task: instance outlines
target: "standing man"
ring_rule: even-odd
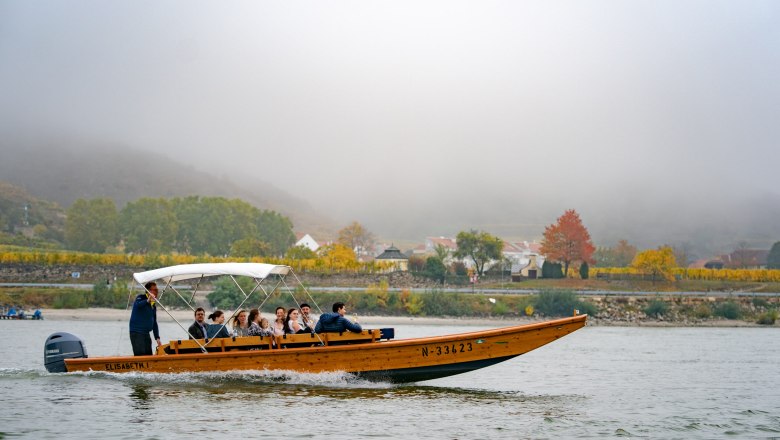
[[[207,335],[207,325],[205,322],[205,310],[199,306],[195,311],[194,315],[195,319],[194,323],[189,327],[188,331],[190,339],[205,339]]]
[[[343,316],[346,314],[346,308],[343,302],[338,302],[332,305],[333,313],[326,313],[320,316],[320,319],[315,328],[315,333],[330,332],[343,332],[347,330],[353,332],[360,333],[363,329],[358,323],[354,323]]]
[[[309,305],[305,303],[302,303],[300,308],[301,312],[301,316],[303,324],[303,329],[307,332],[313,332],[317,322],[317,320],[313,317],[310,314],[311,309]]]
[[[158,347],[162,345],[161,343],[156,315],[156,298],[158,291],[157,286],[155,282],[149,282],[144,285],[146,293],[139,294],[134,301],[129,324],[129,333],[134,355],[136,356],[153,354],[151,339],[148,332],[152,331]]]

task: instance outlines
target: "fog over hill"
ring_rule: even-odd
[[[54,139],[8,137],[0,141],[0,149],[3,153],[3,159],[0,163],[0,180],[19,186],[38,198],[54,201],[67,208],[76,199],[106,197],[113,199],[120,209],[127,203],[143,197],[163,197],[168,198],[191,195],[218,196],[242,199],[261,209],[274,210],[292,218],[296,230],[311,230],[331,234],[335,227],[329,219],[316,213],[309,204],[262,180],[262,169],[252,176],[230,174],[230,170],[222,170],[221,176],[199,170],[165,154],[147,151],[113,143],[78,140],[71,136],[64,135]]]
[[[509,239],[535,239],[567,209],[577,209],[597,245],[611,245],[623,238],[643,249],[666,244],[691,247],[696,257],[731,251],[740,243],[765,249],[780,238],[780,106],[780,2],[768,0],[735,1],[627,2],[593,0],[552,2],[499,0],[488,2],[449,0],[377,2],[225,2],[112,2],[3,0],[0,4],[0,123],[1,180],[20,183],[39,198],[45,192],[63,203],[84,196],[109,195],[124,201],[144,195],[167,196],[191,193],[227,195],[291,215],[298,231],[332,233],[355,219],[386,241],[420,242],[427,235],[451,235],[468,228],[483,229]],[[17,139],[50,149],[35,157]],[[82,159],[73,148],[100,150]]]

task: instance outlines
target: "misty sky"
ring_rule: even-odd
[[[780,193],[780,1],[354,1],[266,2],[143,1],[105,2],[0,0],[0,127],[4,130],[61,133],[162,153],[211,172],[262,179],[304,199],[338,222],[358,220],[387,237],[438,235],[473,226],[516,237],[535,238],[567,208],[577,209],[594,231],[594,239],[616,240],[627,222],[651,218],[665,219],[655,227],[667,230],[667,221],[713,222],[724,202],[733,207],[752,196],[777,201]],[[685,236],[659,234],[657,240],[686,240]]]

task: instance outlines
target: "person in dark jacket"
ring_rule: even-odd
[[[214,338],[227,338],[232,337],[224,324],[225,320],[224,312],[217,310],[208,316],[209,319],[214,323],[207,326],[207,336],[209,339]]]
[[[134,356],[147,355],[153,355],[152,342],[148,332],[152,331],[158,347],[161,343],[157,319],[156,299],[158,291],[157,284],[153,282],[149,282],[144,285],[146,292],[138,295],[134,301],[129,324],[129,329],[130,339],[133,350]]]
[[[188,332],[190,336],[190,339],[202,339],[206,338],[207,334],[207,325],[205,322],[205,310],[199,306],[195,311],[194,315],[195,319],[194,323],[189,327]]]
[[[332,305],[333,313],[325,313],[320,316],[320,318],[315,327],[315,333],[332,332],[340,332],[349,331],[358,333],[362,331],[362,327],[358,323],[354,323],[344,317],[346,310],[344,303],[338,302]]]

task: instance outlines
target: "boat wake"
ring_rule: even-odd
[[[206,386],[210,388],[215,388],[254,385],[302,385],[338,388],[362,388],[383,389],[393,387],[391,383],[374,382],[361,379],[349,373],[341,372],[306,373],[283,370],[234,370],[236,371],[218,372],[158,373],[133,372],[129,373],[81,372],[67,373],[71,375],[80,375],[93,378],[103,378],[125,382],[132,384],[144,384],[149,385],[162,384],[169,385],[173,384],[193,386]]]

